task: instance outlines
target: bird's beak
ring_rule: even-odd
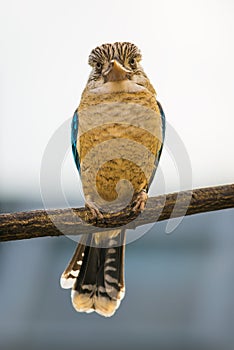
[[[132,74],[132,71],[128,69],[127,69],[120,63],[116,60],[115,59],[110,62],[110,65],[104,75],[106,82],[111,82],[120,81],[124,80],[129,79]]]

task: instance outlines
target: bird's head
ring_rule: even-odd
[[[89,56],[89,63],[92,68],[88,81],[87,88],[93,92],[104,93],[120,91],[133,92],[146,89],[155,95],[155,91],[144,71],[140,63],[142,57],[139,49],[134,44],[127,42],[117,42],[113,44],[104,44],[92,50]]]

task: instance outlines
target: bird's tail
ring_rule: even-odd
[[[80,312],[85,312],[89,313],[95,311],[101,315],[108,317],[114,314],[125,294],[124,277],[124,262],[125,240],[125,230],[113,230],[87,235],[83,235],[79,244],[68,266],[62,275],[60,281],[62,288],[72,288],[71,296],[73,305],[76,310]]]

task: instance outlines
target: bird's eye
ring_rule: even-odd
[[[102,68],[102,64],[99,62],[97,62],[96,65],[97,70],[100,71]]]
[[[129,61],[129,63],[131,67],[135,67],[136,66],[136,62],[135,58],[131,58]]]

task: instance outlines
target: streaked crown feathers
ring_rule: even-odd
[[[95,66],[97,62],[103,63],[106,61],[110,61],[116,58],[123,63],[128,59],[130,58],[134,59],[139,62],[140,61],[142,57],[140,51],[137,46],[131,43],[127,42],[116,42],[112,44],[104,44],[102,45],[97,47],[91,51],[88,62],[91,66]]]

